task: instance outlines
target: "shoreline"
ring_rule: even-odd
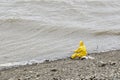
[[[35,64],[22,66],[10,68],[8,69],[1,70],[0,75],[0,79],[3,80],[72,80],[89,79],[108,79],[113,80],[113,79],[117,80],[120,79],[120,50],[116,50],[112,51],[97,53],[93,53],[88,55],[95,58],[96,59],[89,59],[81,60],[75,59],[77,60],[72,60],[69,58],[61,59],[53,61],[51,61],[47,60],[42,63]]]

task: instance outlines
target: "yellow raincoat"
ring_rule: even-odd
[[[71,58],[74,59],[78,57],[79,58],[85,57],[87,54],[86,47],[83,42],[84,41],[80,41],[80,47],[79,45],[78,49],[75,50],[73,56],[72,54]]]

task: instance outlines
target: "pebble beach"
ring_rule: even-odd
[[[82,59],[84,60],[77,59],[73,60],[69,58],[61,59],[53,61],[46,60],[45,62],[38,64],[28,65],[24,66],[16,67],[11,68],[2,70],[0,72],[0,80],[120,80],[120,50],[114,50],[116,51],[111,51],[99,53],[94,53],[87,56],[90,56],[94,58],[92,59]]]

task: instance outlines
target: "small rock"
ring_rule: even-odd
[[[98,67],[105,67],[106,65],[107,64],[102,64]]]
[[[27,71],[27,69],[24,69],[24,71]]]
[[[109,62],[111,66],[113,66],[117,64],[114,62]]]
[[[31,78],[31,76],[27,76],[26,75],[25,80],[30,80]]]
[[[45,60],[44,62],[51,62],[49,60]]]
[[[36,77],[40,77],[39,73],[38,75],[37,73]]]
[[[21,80],[19,77],[18,80]]]
[[[57,71],[57,69],[53,69],[50,71],[55,72]]]
[[[33,63],[34,64],[31,64],[35,66],[39,64],[37,63]]]
[[[100,61],[98,65],[100,67],[104,67],[108,64],[107,63]]]
[[[33,73],[33,71],[28,71],[31,73]]]
[[[37,78],[35,79],[39,80],[41,79]]]
[[[95,80],[96,77],[94,76],[89,78],[91,79],[89,80]]]
[[[59,80],[57,78],[53,78],[53,80]]]

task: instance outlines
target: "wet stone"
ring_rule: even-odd
[[[47,63],[51,61],[48,60],[43,61]]]

